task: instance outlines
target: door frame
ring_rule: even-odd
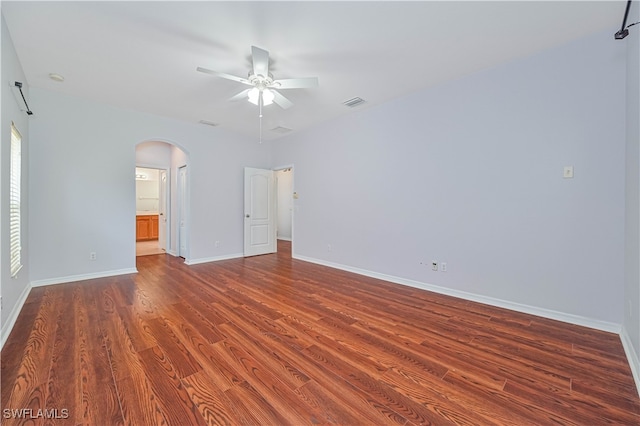
[[[170,202],[171,198],[171,172],[169,168],[163,168],[159,169],[160,173],[165,172],[166,176],[166,181],[164,187],[164,195],[160,190],[160,198],[164,197],[164,215],[165,225],[166,226],[162,227],[164,234],[165,239],[164,243],[164,247],[162,247],[160,236],[159,237],[159,244],[161,249],[164,249],[165,253],[168,253],[171,246],[171,230],[170,226],[171,222],[171,212],[170,214],[171,204]],[[159,216],[160,224],[162,219]],[[162,190],[162,184],[160,183],[160,187]],[[161,182],[161,177],[160,175],[160,182]]]
[[[171,241],[171,210],[170,206],[171,188],[171,176],[171,169],[163,166],[160,166],[148,163],[136,163],[135,168],[142,168],[153,169],[166,172],[167,176],[167,184],[165,188],[165,207],[166,227],[165,225],[164,230],[166,237],[166,243],[164,249],[166,253],[170,253]],[[134,242],[135,240],[135,233],[134,235]]]
[[[177,205],[176,248],[177,256],[185,258],[185,263],[189,264],[189,211],[189,180],[188,165],[186,164],[177,167]],[[184,251],[182,248],[181,239],[184,238]],[[184,228],[180,225],[184,219]],[[183,176],[183,170],[186,175]]]
[[[292,176],[291,181],[292,179],[291,207],[292,205],[291,214],[291,251],[292,257],[294,252],[295,238],[295,213],[297,208],[296,203],[296,196],[293,194],[297,194],[295,184],[295,167],[293,163],[291,164],[271,168],[275,172],[287,169],[291,169]],[[276,203],[278,198],[277,189],[277,183],[276,186]],[[276,204],[276,213],[278,210]],[[276,218],[276,224],[278,219]]]

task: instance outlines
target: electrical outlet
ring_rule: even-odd
[[[563,177],[566,178],[572,178],[574,177],[574,173],[573,166],[565,166],[563,170]]]
[[[328,252],[332,252],[332,245],[330,244],[327,245],[327,250]]]
[[[216,240],[215,242],[215,246],[216,248],[220,247],[221,243],[219,240]]]
[[[443,272],[447,272],[447,264],[446,262],[442,262],[440,265],[440,270]]]
[[[97,260],[97,253],[95,252],[90,252],[89,259],[89,260],[93,261]]]
[[[438,262],[436,261],[432,261],[431,266],[433,271],[438,271]]]

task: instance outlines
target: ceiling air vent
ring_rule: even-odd
[[[293,130],[292,129],[281,126],[278,126],[270,130],[277,133],[284,134],[289,132]]]
[[[355,97],[353,98],[343,102],[343,105],[347,106],[352,108],[362,104],[366,101],[365,100],[359,97]]]
[[[218,123],[213,122],[205,120],[200,120],[199,123],[202,124],[214,127],[219,125],[218,124]]]

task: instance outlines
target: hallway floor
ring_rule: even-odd
[[[160,248],[158,240],[153,240],[149,241],[142,241],[136,242],[136,256],[144,256],[149,255],[164,254],[165,250]]]

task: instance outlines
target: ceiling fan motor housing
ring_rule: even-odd
[[[272,73],[268,72],[268,76],[256,75],[250,70],[248,74],[248,79],[250,83],[260,90],[273,86],[276,87],[280,85],[274,82]]]

